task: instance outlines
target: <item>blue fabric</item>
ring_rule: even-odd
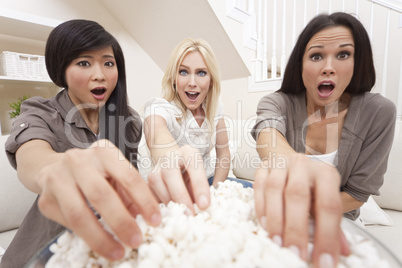
[[[250,182],[245,180],[234,178],[228,177],[227,180],[234,181],[239,183],[243,185],[244,188],[253,187],[253,184]],[[214,176],[213,176],[208,179],[208,182],[210,186],[211,186],[213,182]]]

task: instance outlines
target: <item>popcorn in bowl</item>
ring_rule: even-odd
[[[269,238],[267,233],[259,224],[255,216],[253,192],[253,188],[243,188],[241,184],[227,180],[217,188],[211,187],[211,205],[207,210],[201,211],[196,206],[196,216],[185,215],[186,205],[172,202],[166,205],[161,204],[162,223],[157,227],[148,226],[140,214],[136,219],[145,240],[138,249],[125,248],[125,255],[123,259],[112,262],[100,256],[92,251],[81,238],[69,232],[62,234],[56,242],[50,246],[50,250],[54,253],[47,263],[45,267],[114,267],[119,268],[138,267],[142,268],[201,267],[231,267],[235,268],[258,267],[310,267],[309,263],[302,260],[293,252],[276,244]],[[371,240],[345,231],[346,236],[351,246],[352,254],[347,257],[341,257],[338,267],[389,267],[388,263],[381,259]],[[103,226],[108,230],[108,226]]]

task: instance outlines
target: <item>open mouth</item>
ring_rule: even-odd
[[[91,89],[91,93],[95,95],[99,95],[97,96],[104,94],[106,90],[105,88],[97,88],[92,90]]]
[[[200,93],[194,92],[186,92],[187,97],[191,100],[193,100],[193,101],[197,99],[197,98]]]
[[[332,92],[334,88],[334,85],[331,83],[323,83],[318,86],[319,94],[321,97],[325,97],[329,96]]]

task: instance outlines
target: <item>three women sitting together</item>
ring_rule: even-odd
[[[190,215],[194,213],[194,203],[204,210],[210,205],[209,187],[227,179],[236,181],[254,189],[256,214],[260,223],[275,242],[296,251],[302,259],[307,259],[308,229],[310,217],[315,221],[314,247],[312,261],[318,267],[335,267],[340,254],[349,255],[349,249],[340,227],[342,215],[354,221],[359,215],[359,207],[372,195],[378,194],[381,187],[394,134],[396,110],[394,103],[378,94],[370,93],[375,83],[375,73],[370,40],[362,24],[353,16],[343,13],[334,13],[330,15],[320,15],[311,20],[300,35],[290,56],[280,90],[261,98],[257,110],[258,118],[252,131],[262,166],[255,171],[254,183],[228,177],[230,158],[227,129],[225,125],[218,63],[210,46],[203,40],[185,39],[173,50],[162,81],[163,97],[150,99],[146,104],[143,127],[138,113],[128,106],[124,57],[122,50],[115,38],[96,22],[85,20],[72,20],[61,24],[52,31],[47,41],[45,55],[48,73],[54,83],[63,89],[55,97],[48,99],[33,97],[23,103],[21,114],[14,123],[6,148],[10,162],[17,170],[20,181],[38,196],[2,259],[1,267],[21,267],[50,240],[67,228],[83,238],[94,251],[110,259],[120,259],[124,253],[122,245],[103,229],[97,218],[97,214],[101,216],[121,242],[136,248],[142,243],[142,236],[134,218],[140,213],[149,224],[156,226],[162,221],[157,202],[167,203],[171,200],[186,204]],[[136,170],[138,145],[143,132],[156,168],[145,181]],[[210,153],[213,148],[216,152],[216,163],[212,165]],[[275,157],[285,160],[283,166],[276,165]]]

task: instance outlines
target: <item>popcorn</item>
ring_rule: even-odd
[[[69,232],[62,234],[56,243],[49,248],[54,254],[49,260],[45,267],[83,267],[126,268],[130,267],[147,268],[187,268],[192,267],[196,268],[215,267],[219,268],[276,267],[290,267],[294,268],[311,267],[309,263],[305,262],[289,249],[280,247],[269,238],[267,232],[259,225],[255,214],[253,192],[253,188],[243,188],[241,184],[228,180],[220,184],[218,188],[211,187],[211,204],[209,208],[203,211],[195,205],[196,216],[186,216],[185,211],[185,205],[171,202],[166,205],[161,204],[162,223],[157,227],[148,226],[140,214],[136,220],[142,232],[144,241],[138,249],[125,248],[125,257],[121,260],[112,262],[100,256],[91,250],[81,238]],[[358,235],[353,235],[345,231],[345,235],[351,245],[352,254],[347,257],[342,256],[338,268],[355,267],[390,267],[386,260],[381,260],[377,251],[371,241]],[[107,231],[111,232],[109,228],[103,223]],[[310,252],[313,244],[309,245]]]

